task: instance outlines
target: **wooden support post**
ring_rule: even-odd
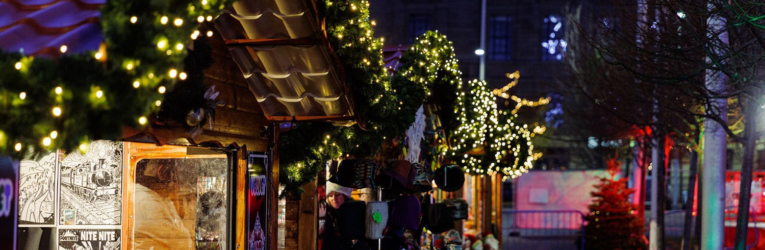
[[[496,200],[495,207],[496,229],[495,236],[498,241],[500,246],[502,245],[502,240],[503,230],[502,232],[503,224],[503,208],[504,204],[503,195],[503,180],[502,182],[503,177],[499,175],[495,175],[495,182],[496,190],[495,194]]]
[[[270,235],[268,242],[268,249],[277,249],[278,245],[278,237],[274,237],[278,234],[278,216],[279,212],[278,210],[279,172],[278,133],[278,126],[276,123],[272,123],[269,127],[269,154],[271,165],[271,173],[268,191],[268,199],[272,202],[269,202],[268,219],[269,224],[267,233]]]
[[[481,184],[481,193],[483,204],[482,218],[483,223],[480,231],[484,234],[491,233],[492,229],[493,220],[492,213],[493,208],[492,203],[492,181],[490,176],[480,176]]]
[[[298,227],[298,250],[313,250],[317,249],[318,225],[318,221],[317,184],[318,180],[315,180],[304,185],[303,186],[304,191],[299,202]]]
[[[246,187],[247,179],[248,153],[245,145],[237,150],[237,163],[235,164],[236,192],[236,198],[235,233],[235,239],[236,249],[244,249],[246,240],[245,226],[247,222],[246,219],[246,201],[247,203],[246,197],[247,189]]]

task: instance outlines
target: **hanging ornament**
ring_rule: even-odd
[[[425,120],[425,116],[423,113],[423,106],[420,106],[416,113],[414,122],[409,128],[406,132],[407,140],[409,149],[406,155],[406,159],[411,162],[419,162],[420,150],[421,152],[420,144],[423,139],[425,139],[424,134],[425,127],[426,123]]]
[[[204,118],[205,113],[203,108],[196,108],[188,111],[186,115],[186,121],[187,125],[194,127],[200,124]]]

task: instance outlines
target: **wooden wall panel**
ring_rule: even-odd
[[[299,238],[299,226],[298,222],[299,218],[299,211],[300,201],[289,199],[286,201],[285,222],[285,249],[292,250],[298,248]]]
[[[298,250],[312,250],[317,249],[318,225],[318,214],[317,191],[317,184],[318,180],[315,180],[302,186],[305,192],[304,191],[299,202],[298,235],[299,242],[298,243]]]

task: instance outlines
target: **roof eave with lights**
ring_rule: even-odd
[[[265,1],[245,0],[234,3],[233,7],[225,10],[215,21],[215,25],[223,37],[233,58],[247,82],[249,88],[269,121],[330,121],[340,125],[349,125],[354,123],[353,101],[345,84],[342,68],[327,40],[322,20],[317,16],[317,8],[311,0],[275,0]]]

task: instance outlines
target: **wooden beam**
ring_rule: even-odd
[[[349,120],[353,120],[356,118],[352,116],[267,116],[268,121],[287,122],[296,121],[300,122],[301,121],[331,121],[335,120],[340,121]]]
[[[323,45],[322,39],[316,38],[300,38],[298,39],[237,39],[225,40],[226,45],[233,46],[270,46],[293,45],[297,46],[304,45]]]

